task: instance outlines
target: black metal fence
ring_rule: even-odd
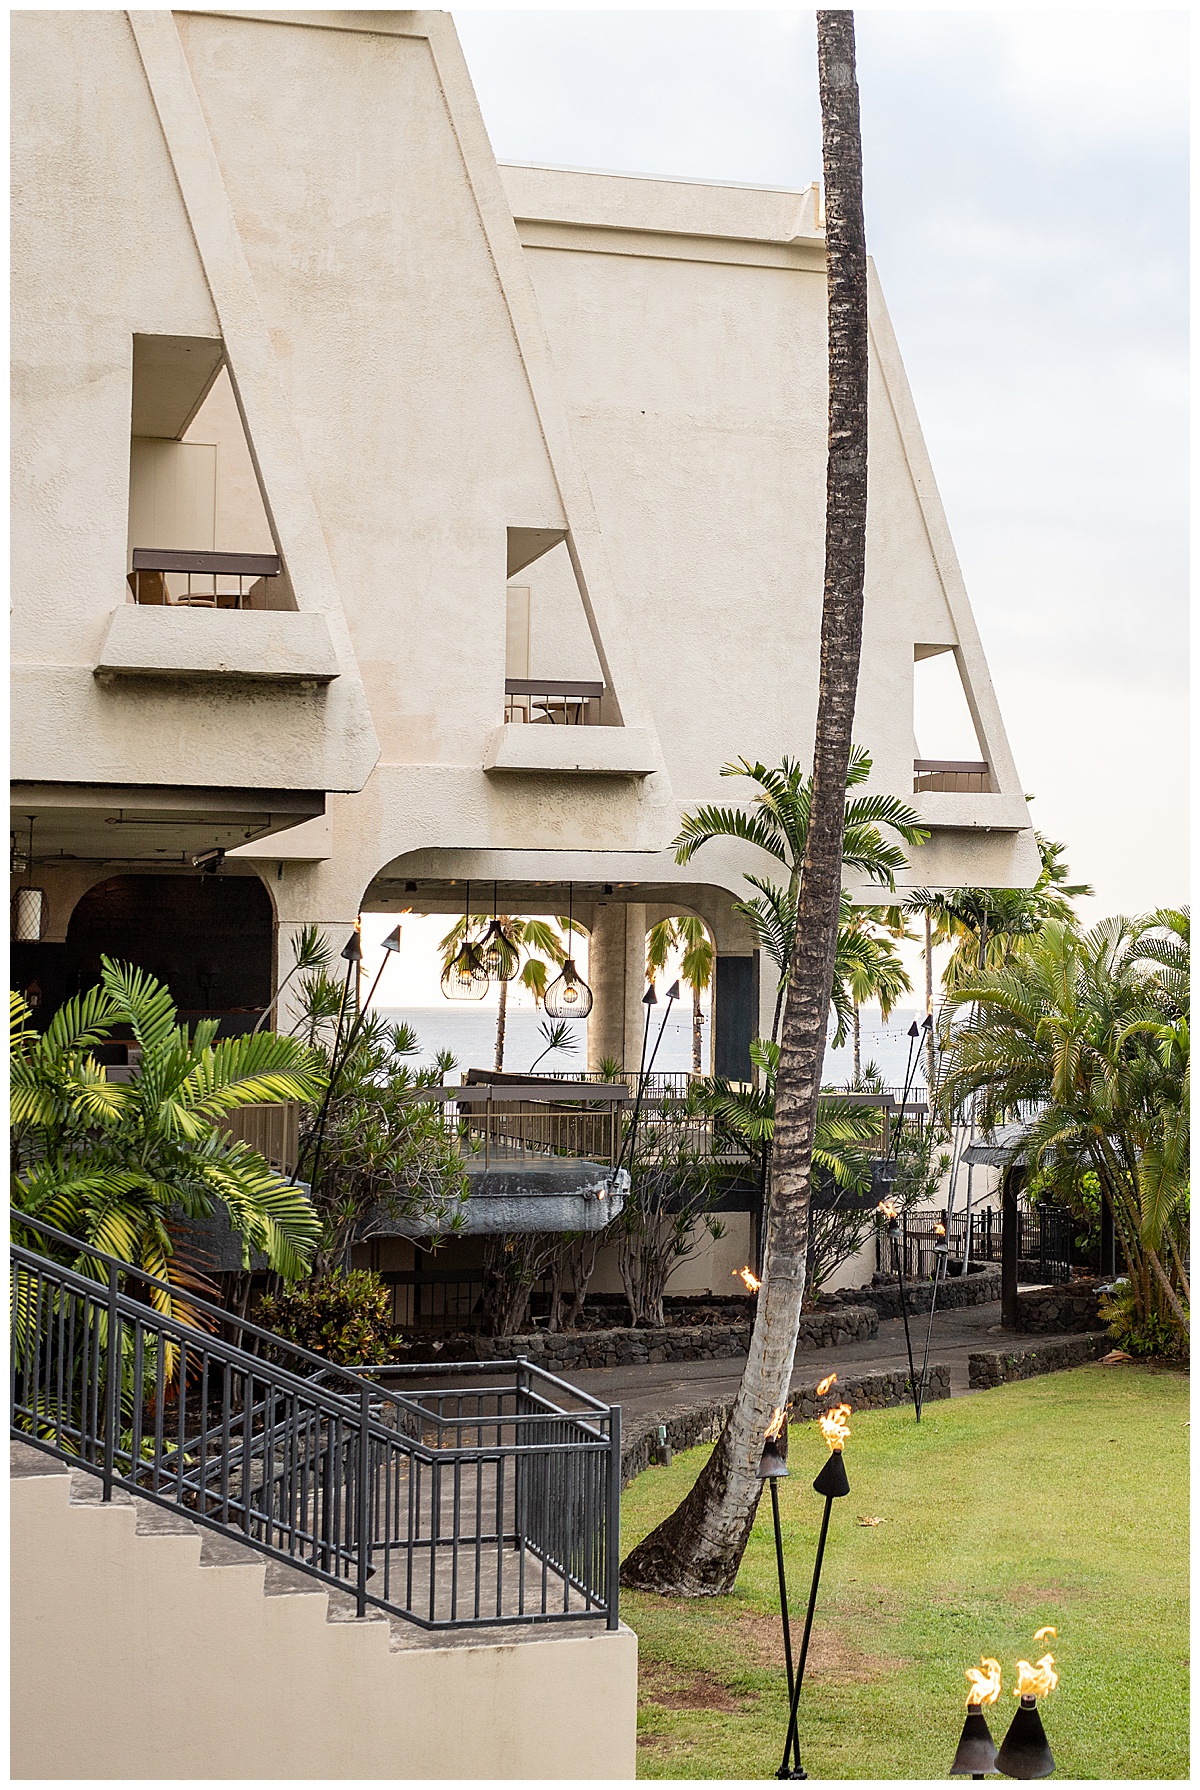
[[[356,1597],[360,1616],[370,1604],[429,1629],[604,1619],[612,1629],[618,1622],[620,1410],[591,1399],[525,1360],[370,1370],[372,1377],[330,1365],[215,1306],[188,1296],[189,1323],[148,1303],[171,1288],[32,1220],[15,1219],[20,1228],[57,1253],[81,1258],[69,1267],[18,1241],[11,1246],[11,1434],[102,1479],[106,1499],[116,1484],[238,1539]]]

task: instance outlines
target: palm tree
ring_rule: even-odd
[[[40,1037],[33,1029],[29,1009],[19,996],[12,996],[11,1087],[13,1206],[79,1239],[78,1271],[98,1273],[87,1247],[104,1251],[179,1288],[183,1296],[197,1278],[176,1250],[180,1221],[205,1219],[221,1208],[241,1238],[244,1270],[255,1251],[265,1255],[271,1269],[289,1282],[308,1273],[321,1228],[305,1191],[284,1181],[260,1156],[222,1131],[220,1120],[242,1106],[290,1100],[312,1102],[324,1079],[312,1051],[293,1039],[265,1032],[217,1040],[218,1021],[200,1020],[189,1039],[166,987],[142,971],[103,957],[101,984],[65,1003]],[[119,1025],[128,1025],[141,1052],[140,1066],[129,1083],[108,1082],[93,1052]],[[187,1319],[187,1299],[152,1287],[149,1297],[157,1309]]]
[[[1032,889],[1003,889],[914,890],[904,901],[907,912],[924,914],[932,924],[931,945],[951,944],[954,949],[941,981],[946,992],[954,992],[966,977],[1009,961],[1050,919],[1075,924],[1075,898],[1095,894],[1089,883],[1068,883],[1069,868],[1063,861],[1064,845],[1045,838],[1040,832],[1035,834],[1041,858],[1041,871]]]
[[[508,989],[516,967],[524,956],[521,981],[533,994],[536,1004],[544,998],[547,981],[547,961],[559,966],[565,961],[566,949],[554,925],[546,921],[510,916],[497,916],[489,924],[488,933],[475,941],[500,967],[494,1070],[503,1071],[506,1040]],[[457,920],[439,943],[443,973],[448,968],[464,942],[471,937],[479,919],[463,917]]]
[[[703,1067],[703,1015],[701,1007],[701,995],[711,986],[715,964],[715,948],[704,922],[696,915],[680,915],[664,919],[650,929],[647,939],[647,973],[652,981],[662,972],[673,949],[681,950],[680,975],[692,990],[693,1021],[692,1026],[692,1071],[699,1076]]]
[[[1052,1167],[1063,1181],[1090,1169],[1108,1201],[1128,1265],[1136,1320],[1186,1330],[1190,1291],[1186,1267],[1189,1113],[1188,969],[1190,934],[1187,910],[1162,910],[1137,919],[1116,917],[1081,935],[1061,919],[1048,920],[1036,938],[1006,962],[963,979],[947,1006],[940,1099],[947,1113],[974,1096],[985,1129],[1015,1118],[1021,1126],[1012,1150],[1036,1168]],[[954,1015],[971,1004],[967,1020],[954,1024]]]
[[[763,1436],[775,1411],[787,1403],[805,1281],[809,1228],[811,1160],[840,913],[842,864],[846,859],[846,802],[861,644],[866,532],[868,355],[867,282],[853,13],[821,11],[817,16],[827,222],[826,237],[829,332],[829,405],[825,569],[820,674],[811,790],[805,803],[805,838],[797,901],[797,921],[777,1084],[766,1258],[746,1369],[727,1426],[687,1498],[626,1560],[621,1577],[629,1585],[679,1595],[714,1595],[733,1587],[763,1486],[757,1475]],[[761,805],[756,819],[762,840],[775,840],[777,828]]]

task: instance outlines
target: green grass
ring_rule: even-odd
[[[801,1755],[810,1777],[829,1778],[946,1778],[961,1725],[968,1667],[986,1653],[1002,1661],[1005,1689],[988,1720],[998,1745],[1013,1712],[1014,1661],[1053,1651],[1062,1681],[1042,1710],[1060,1777],[1127,1779],[1188,1776],[1188,1379],[1183,1372],[1142,1365],[1090,1366],[927,1407],[919,1430],[909,1408],[856,1414],[845,1456],[852,1492],[833,1509],[800,1720]],[[624,1592],[621,1613],[640,1638],[639,1776],[661,1778],[767,1778],[778,1768],[786,1722],[786,1694],[769,1500],[765,1494],[735,1590],[725,1598],[680,1601]],[[827,1453],[814,1424],[790,1431],[791,1476],[780,1488],[794,1646],[798,1645],[823,1505],[810,1486]],[[679,1502],[711,1450],[700,1447],[638,1477],[623,1499],[623,1550],[630,1548]],[[1033,1632],[1049,1623],[1058,1638],[1035,1647]],[[877,1528],[857,1525],[860,1514],[885,1518]]]

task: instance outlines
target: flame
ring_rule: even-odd
[[[747,1265],[741,1269],[733,1271],[734,1278],[740,1276],[749,1292],[756,1293],[761,1287],[761,1280],[753,1274]]]
[[[877,1211],[884,1217],[890,1221],[898,1218],[898,1210],[893,1201],[889,1200],[878,1203]]]
[[[941,1236],[946,1236],[946,1227],[940,1221],[935,1227],[935,1234]]]
[[[1022,1698],[1030,1698],[1047,1695],[1056,1688],[1059,1680],[1054,1668],[1054,1657],[1047,1653],[1034,1666],[1025,1661],[1017,1660],[1018,1684],[1013,1694]]]
[[[819,1427],[831,1451],[840,1452],[851,1434],[846,1420],[851,1413],[852,1407],[846,1404],[841,1404],[834,1407],[826,1414],[818,1418]]]
[[[829,1375],[818,1384],[816,1388],[816,1397],[824,1397],[837,1380],[836,1372]]]
[[[1053,1637],[1057,1638],[1057,1631],[1055,1627],[1051,1626],[1045,1626],[1034,1633],[1033,1640],[1036,1642],[1043,1640],[1048,1637]]]
[[[770,1423],[764,1434],[766,1440],[778,1440],[782,1433],[786,1422],[786,1408],[776,1408]]]
[[[981,1670],[977,1668],[966,1669],[964,1674],[967,1678],[971,1687],[966,1700],[967,1707],[989,1705],[996,1702],[1001,1692],[1002,1684],[1000,1663],[995,1659],[981,1656]]]

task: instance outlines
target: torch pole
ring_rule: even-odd
[[[791,1645],[790,1624],[778,1497],[778,1482],[776,1476],[769,1479],[781,1607],[783,1637],[790,1709],[794,1688],[794,1675]],[[801,1770],[797,1737],[796,1735],[794,1751],[797,1771]],[[788,1756],[785,1752],[785,1765]]]
[[[799,1694],[802,1686],[833,1499],[833,1494],[828,1494],[826,1498],[800,1652],[790,1703],[789,1720],[782,1763],[776,1775],[779,1779],[807,1778],[799,1762],[797,1722]],[[793,1772],[789,1767],[789,1758],[795,1748],[796,1768]]]
[[[898,1219],[892,1221],[894,1228],[892,1240],[896,1263],[899,1293],[910,1375],[910,1385],[913,1395],[916,1421],[920,1423],[921,1411],[915,1372],[903,1269],[903,1253],[900,1240],[900,1225]]]
[[[948,1237],[942,1241],[946,1247],[935,1249],[935,1272],[932,1287],[931,1300],[916,1413],[919,1422],[925,1393],[928,1363],[935,1310],[940,1281],[948,1258]]]

